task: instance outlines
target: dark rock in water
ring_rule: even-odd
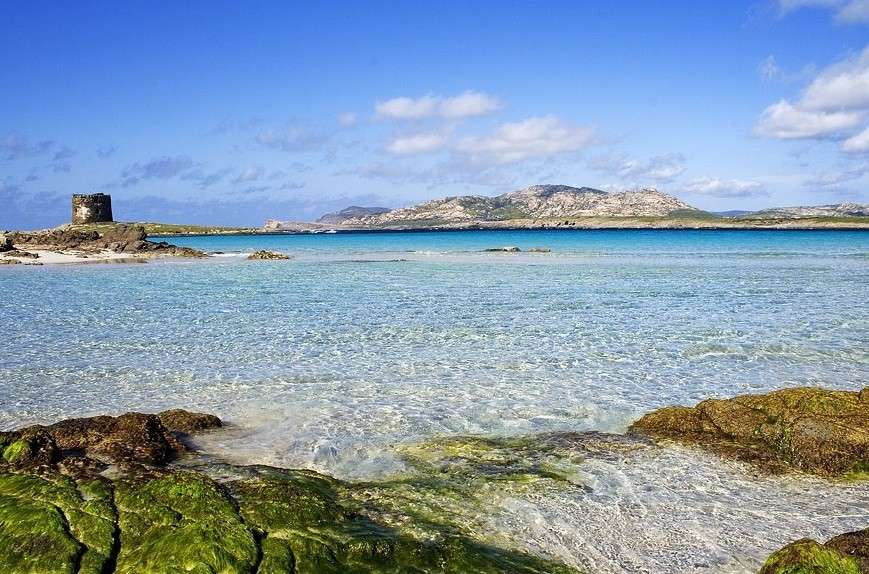
[[[825,476],[834,476],[852,473],[862,476],[869,471],[869,387],[860,392],[834,391],[817,388],[797,388],[777,391],[764,395],[745,395],[726,400],[706,400],[693,407],[667,407],[647,414],[631,425],[630,431],[692,444],[726,455],[758,464],[770,471],[793,469]]]
[[[7,434],[12,437],[5,442],[20,440],[32,443],[36,437],[41,440],[40,444],[47,444],[41,437],[51,438],[51,447],[45,446],[47,453],[53,448],[67,456],[82,455],[110,462],[130,462],[162,465],[188,449],[174,436],[173,431],[189,434],[197,431],[221,426],[220,419],[212,415],[184,411],[177,409],[163,412],[158,415],[131,412],[116,417],[104,416],[70,419],[47,426],[38,425]],[[57,457],[50,455],[50,461],[56,461]],[[29,445],[31,452],[36,447]]]
[[[194,472],[163,466],[170,431],[183,432],[218,426],[220,420],[210,415],[174,410],[154,415],[131,414],[77,419],[0,435],[4,456],[0,464],[0,572],[160,573],[181,572],[339,574],[426,572],[465,573],[569,574],[576,571],[560,563],[481,543],[462,533],[454,524],[442,523],[430,512],[423,517],[411,511],[400,514],[397,524],[378,522],[379,504],[390,497],[392,508],[409,506],[402,490],[405,481],[397,481],[398,492],[372,484],[351,484],[310,471],[216,465]],[[96,451],[155,463],[151,465],[121,465],[122,474],[96,474],[95,462],[73,451]],[[32,471],[15,466],[5,456],[19,461],[29,446],[14,446],[37,438],[57,442],[54,454],[36,450],[35,457],[49,462]],[[369,495],[380,487],[379,498]]]
[[[265,250],[260,250],[253,253],[246,258],[249,260],[287,260],[292,258],[287,255],[282,253]]]
[[[0,265],[16,264],[20,264],[21,262],[17,260],[13,259],[8,259],[2,258],[4,259],[0,259]]]
[[[24,258],[29,258],[34,259],[40,256],[36,253],[14,249],[5,253],[7,257]]]
[[[521,251],[519,247],[513,246],[507,246],[505,247],[484,249],[484,252],[508,252],[512,253]]]
[[[771,555],[758,574],[869,574],[869,528],[863,530],[844,534],[835,537],[823,545],[811,539],[805,538],[789,544]]]
[[[215,415],[204,413],[191,412],[181,409],[173,409],[159,413],[158,416],[163,425],[170,431],[179,432],[186,434],[192,434],[204,430],[222,427],[222,421]]]
[[[165,427],[157,415],[137,413],[126,413],[117,417],[101,416],[66,420],[46,427],[61,450],[83,451],[89,457],[103,458],[113,462],[121,461],[163,464],[186,449]]]

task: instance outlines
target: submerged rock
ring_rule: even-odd
[[[863,530],[844,534],[835,537],[823,544],[807,538],[790,543],[770,556],[758,574],[869,574],[869,528]]]
[[[272,251],[264,250],[258,250],[247,257],[248,260],[287,260],[291,258],[290,256],[282,253]]]
[[[570,573],[576,570],[556,562],[487,544],[468,536],[443,513],[421,516],[390,485],[352,484],[305,470],[286,470],[263,467],[208,464],[186,470],[166,466],[165,461],[185,447],[174,439],[173,432],[186,433],[220,426],[220,420],[210,415],[173,410],[154,415],[136,413],[75,419],[0,434],[0,571],[7,573],[162,573],[193,572],[232,574],[408,573]],[[123,464],[113,474],[88,472],[91,454],[137,464]],[[385,514],[398,518],[393,525],[376,519]],[[25,458],[39,465],[18,466]]]
[[[718,453],[754,463],[770,471],[793,469],[825,476],[855,475],[862,476],[869,472],[869,387],[860,392],[834,391],[817,388],[797,388],[777,391],[762,395],[744,395],[725,400],[709,399],[693,407],[674,406],[657,410],[642,417],[630,427],[629,431],[700,446]]]
[[[495,248],[490,248],[484,249],[484,252],[508,252],[512,253],[521,251],[520,247],[514,246],[507,246],[503,247]]]

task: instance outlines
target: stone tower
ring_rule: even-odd
[[[101,193],[87,195],[85,194],[74,194],[72,197],[72,224],[82,224],[104,222],[113,222],[111,202],[111,196]]]

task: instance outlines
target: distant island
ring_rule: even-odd
[[[563,185],[536,185],[497,196],[452,196],[398,209],[352,206],[340,211],[326,214],[315,222],[299,222],[270,219],[265,224],[262,230],[272,232],[299,232],[371,230],[464,229],[651,228],[869,228],[869,205],[846,203],[831,205],[774,208],[757,211],[737,211],[714,213],[695,208],[675,197],[651,188],[632,191],[608,192],[588,187],[574,187]]]

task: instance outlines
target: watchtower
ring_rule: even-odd
[[[82,224],[104,222],[113,222],[111,202],[111,196],[103,193],[98,193],[94,194],[74,194],[72,197],[72,224]]]

